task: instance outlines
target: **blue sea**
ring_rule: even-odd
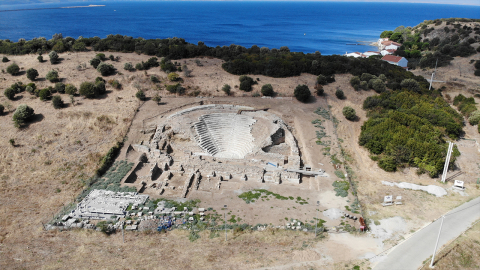
[[[157,38],[180,37],[191,43],[202,41],[209,46],[220,46],[236,44],[248,47],[254,45],[276,48],[287,46],[293,51],[309,53],[319,51],[325,55],[376,49],[367,45],[346,45],[350,44],[368,44],[378,39],[381,32],[385,30],[392,30],[401,25],[413,27],[425,20],[454,17],[473,18],[480,18],[480,6],[472,6],[402,3],[346,2],[222,1],[86,1],[42,4],[0,5],[0,33],[0,39],[9,39],[13,41],[23,38],[45,37],[49,39],[56,33],[62,33],[64,37],[70,36],[76,38],[80,36],[105,38],[109,34],[119,34],[148,39]],[[56,9],[58,7],[104,5],[100,7]],[[10,10],[43,8],[35,10],[5,11]]]

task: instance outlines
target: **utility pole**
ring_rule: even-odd
[[[315,228],[315,239],[317,236],[317,232],[318,216],[318,207],[320,202],[318,200],[316,206],[316,213]]]
[[[434,76],[436,72],[438,60],[438,59],[437,57],[435,69],[433,73],[432,74],[430,82],[429,91],[431,88]]]
[[[226,221],[227,223],[226,217],[227,205],[224,205],[225,210],[224,214],[225,230],[225,241],[227,241],[227,228],[226,224],[227,226]]]
[[[445,216],[442,216],[442,219],[439,231],[437,238],[437,239],[434,250],[432,257],[431,263],[430,263],[429,267],[432,268],[433,268],[434,258],[435,260],[435,255],[437,248],[441,231],[443,224],[443,223]]]

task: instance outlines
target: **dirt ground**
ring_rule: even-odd
[[[0,206],[0,268],[34,268],[57,269],[72,265],[81,269],[155,268],[248,269],[268,267],[295,269],[342,269],[356,265],[366,269],[369,264],[362,259],[368,254],[375,254],[393,243],[383,244],[369,234],[357,235],[345,233],[330,235],[320,241],[303,232],[271,231],[245,233],[231,238],[225,244],[222,234],[211,239],[209,233],[202,232],[200,239],[192,243],[188,239],[188,232],[179,230],[164,234],[125,233],[125,245],[119,233],[109,236],[99,232],[80,230],[45,232],[42,227],[63,205],[71,202],[83,188],[82,182],[93,174],[102,155],[129,131],[127,144],[146,139],[140,131],[143,127],[143,120],[163,111],[201,100],[208,102],[225,102],[256,107],[268,107],[294,129],[304,163],[326,170],[330,177],[317,179],[305,177],[300,185],[257,185],[248,183],[240,189],[234,181],[228,183],[223,192],[213,194],[191,193],[188,199],[201,199],[201,206],[212,207],[219,211],[224,204],[229,204],[229,214],[242,218],[242,223],[270,223],[282,226],[286,217],[310,221],[316,212],[315,201],[320,200],[320,211],[337,208],[343,211],[354,199],[351,194],[346,198],[336,197],[331,184],[338,178],[328,156],[323,155],[324,147],[316,144],[315,126],[310,121],[323,118],[313,112],[319,107],[327,109],[331,106],[331,112],[339,121],[337,131],[332,121],[325,120],[324,125],[331,144],[331,154],[339,153],[337,136],[342,140],[341,145],[348,154],[357,184],[360,201],[369,219],[378,220],[401,216],[407,223],[406,234],[414,231],[446,211],[479,194],[474,181],[478,171],[478,145],[458,146],[462,154],[457,163],[460,169],[466,173],[457,179],[466,181],[468,197],[448,190],[447,197],[437,198],[424,192],[403,190],[379,184],[382,180],[423,184],[436,184],[448,189],[452,183],[443,185],[425,175],[417,176],[412,168],[396,173],[385,173],[370,159],[367,151],[357,145],[360,128],[367,115],[361,108],[363,100],[374,93],[370,91],[355,92],[348,84],[351,75],[338,75],[335,82],[325,87],[325,95],[305,104],[289,99],[265,99],[248,97],[269,82],[280,97],[290,97],[296,84],[307,84],[313,91],[315,76],[305,74],[297,77],[277,79],[260,76],[251,76],[260,80],[251,93],[244,93],[234,87],[238,82],[238,77],[221,70],[221,60],[202,58],[202,66],[196,66],[195,59],[179,60],[192,70],[192,77],[182,79],[189,93],[198,89],[205,98],[180,98],[161,90],[148,79],[153,73],[161,77],[160,89],[165,83],[166,74],[157,67],[147,71],[128,72],[123,70],[124,63],[146,61],[149,57],[144,55],[112,53],[121,57],[119,62],[108,61],[120,72],[105,79],[118,79],[124,88],[118,90],[108,87],[106,96],[91,100],[75,97],[75,105],[70,104],[68,95],[61,95],[67,106],[56,111],[49,101],[43,102],[27,93],[20,93],[14,102],[0,96],[0,103],[5,105],[7,112],[0,116]],[[79,86],[82,81],[93,81],[99,74],[92,67],[79,71],[75,67],[87,62],[94,56],[94,52],[61,54],[61,64],[38,63],[35,55],[9,56],[10,63],[0,63],[2,70],[14,61],[25,70],[33,66],[43,77],[51,69],[58,68],[63,82]],[[283,196],[299,196],[310,203],[302,206],[292,202],[285,203],[276,199],[247,204],[236,196],[241,192],[252,188],[266,188]],[[27,104],[35,109],[36,119],[25,129],[14,128],[11,118],[16,107],[21,104]],[[386,194],[403,195],[406,205],[383,208],[379,205]],[[28,82],[25,73],[15,77],[3,72],[0,76],[0,92],[16,81]],[[138,88],[144,89],[148,98],[158,94],[164,97],[160,106],[150,100],[142,104],[134,96]],[[344,119],[341,110],[347,104],[356,110],[359,120],[352,123]],[[227,97],[220,89],[224,83],[231,84],[234,97]],[[328,226],[336,226],[342,221],[320,216]],[[340,87],[346,94],[346,100],[338,100],[333,93]],[[479,137],[472,129],[465,129],[469,139]],[[44,80],[38,80],[38,87],[54,85]],[[10,138],[15,140],[13,147],[9,142]]]

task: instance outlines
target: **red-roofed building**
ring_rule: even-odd
[[[391,55],[385,55],[381,60],[387,61],[388,63],[392,64],[405,68],[407,68],[408,62],[408,60],[403,57]]]

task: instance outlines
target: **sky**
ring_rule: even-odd
[[[480,6],[480,0],[282,0],[285,1],[319,1],[342,2],[395,2],[418,3],[444,4],[465,5],[473,5]],[[0,0],[0,5],[24,4],[33,3],[71,2],[83,2],[81,1],[90,2],[101,2],[106,0]],[[160,0],[135,0],[138,1],[162,1]],[[233,1],[254,1],[256,0],[230,0]],[[134,0],[116,0],[119,1],[136,1]],[[188,0],[191,1],[206,1],[204,0]],[[230,1],[228,0],[216,0],[219,1]],[[277,0],[265,0],[268,1],[279,1]],[[113,1],[109,0],[107,1]],[[257,1],[262,1],[258,0]]]

